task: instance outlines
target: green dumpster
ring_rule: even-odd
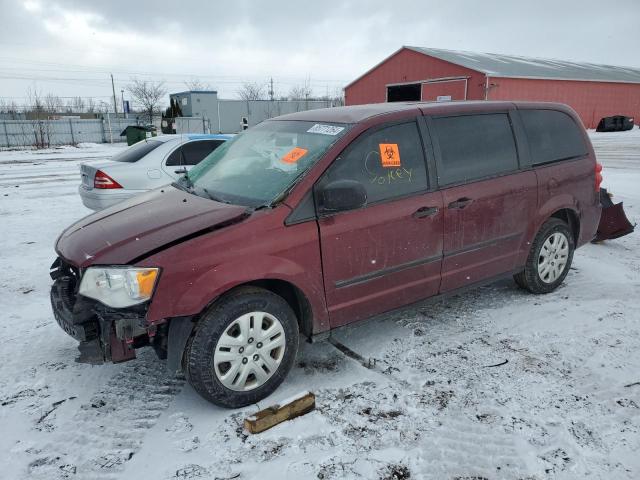
[[[157,136],[156,126],[151,125],[129,125],[121,132],[120,136],[126,136],[127,142],[129,146],[140,141],[153,136]]]

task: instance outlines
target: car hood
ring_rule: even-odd
[[[167,247],[182,239],[201,233],[206,233],[220,227],[241,221],[249,215],[252,210],[245,207],[220,203],[187,193],[172,186],[167,186],[135,197],[83,218],[66,229],[57,240],[56,247],[57,253],[66,260],[79,267],[86,267],[92,265],[114,265],[127,264],[154,251]]]

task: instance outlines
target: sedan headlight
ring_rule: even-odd
[[[115,308],[122,308],[146,302],[151,298],[154,290],[159,272],[159,268],[117,267],[89,267],[85,272],[82,278],[78,294],[97,300],[106,305]]]

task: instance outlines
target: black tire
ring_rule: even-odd
[[[292,367],[297,354],[299,334],[297,318],[288,303],[281,297],[264,289],[252,287],[241,287],[224,296],[216,302],[203,314],[186,346],[184,361],[187,380],[202,397],[219,406],[230,408],[238,408],[253,404],[265,398],[275,391],[285,378]],[[224,386],[218,378],[214,369],[214,352],[219,339],[231,324],[241,316],[254,311],[265,312],[277,318],[283,327],[285,335],[285,350],[279,367],[264,384],[248,391],[235,391]]]
[[[536,294],[543,294],[552,292],[563,282],[570,269],[575,248],[573,233],[567,224],[562,220],[555,218],[551,218],[542,225],[533,242],[523,271],[514,275],[514,279],[517,285],[524,289]],[[538,265],[542,248],[544,244],[554,233],[560,233],[564,235],[568,242],[568,252],[567,261],[561,274],[552,282],[548,283],[543,280],[539,272]]]

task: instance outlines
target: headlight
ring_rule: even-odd
[[[78,294],[97,300],[106,305],[115,308],[121,308],[143,303],[152,297],[159,271],[159,268],[117,267],[90,267],[85,272],[82,278]]]

